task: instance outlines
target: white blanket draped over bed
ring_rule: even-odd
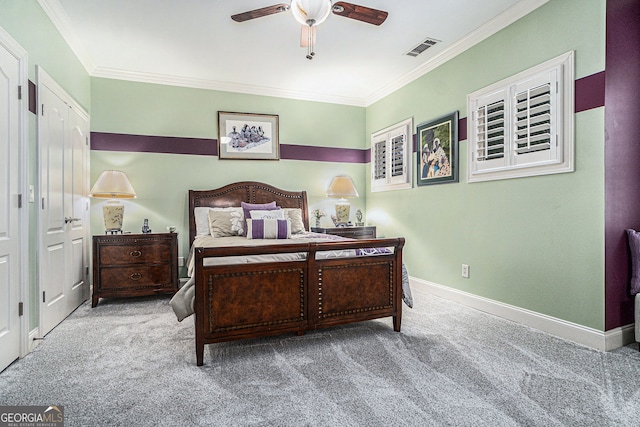
[[[171,299],[170,304],[179,321],[180,321],[194,313],[195,289],[195,281],[194,276],[195,264],[193,247],[241,247],[279,244],[284,245],[305,242],[314,243],[341,240],[345,240],[343,237],[314,233],[302,233],[293,236],[289,239],[278,240],[272,239],[265,240],[249,239],[240,236],[214,238],[208,235],[195,238],[187,263],[187,267],[189,279],[186,283]],[[293,253],[263,254],[257,255],[216,257],[204,259],[204,266],[268,262],[273,261],[283,261],[302,260],[306,259],[307,252],[295,252]],[[332,251],[324,251],[316,253],[316,258],[331,258],[365,256],[375,256],[381,254],[388,253],[389,249],[383,248],[372,248],[370,249],[355,249]],[[413,303],[407,270],[403,262],[402,269],[402,297],[405,304],[411,308]]]

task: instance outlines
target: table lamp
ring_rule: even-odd
[[[89,195],[94,198],[106,198],[110,200],[103,206],[103,212],[105,227],[105,234],[109,233],[113,234],[122,233],[122,228],[124,209],[124,205],[121,204],[118,199],[128,199],[135,198],[136,194],[127,176],[124,172],[115,170],[105,170],[99,177],[92,188]]]
[[[326,194],[328,196],[326,197],[339,198],[335,206],[336,212],[336,219],[337,225],[343,226],[349,223],[350,208],[350,204],[345,198],[357,198],[359,195],[351,178],[347,176],[337,176],[333,178]]]

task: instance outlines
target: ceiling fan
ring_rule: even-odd
[[[379,26],[387,19],[388,12],[346,2],[340,1],[333,3],[332,0],[291,0],[289,4],[281,3],[237,14],[231,16],[232,20],[238,22],[242,22],[290,10],[296,20],[302,24],[301,41],[301,47],[308,47],[307,59],[313,59],[315,54],[313,46],[315,42],[316,27],[327,19],[330,13],[363,22]]]

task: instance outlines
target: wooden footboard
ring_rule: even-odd
[[[366,240],[227,248],[195,248],[196,297],[195,301],[196,353],[198,366],[203,365],[204,344],[293,332],[300,334],[307,330],[384,317],[393,317],[393,329],[400,332],[401,320],[403,238]],[[207,266],[204,260],[214,257],[255,255],[277,253],[301,253],[303,259],[293,261]],[[326,257],[327,252],[368,249],[366,248],[388,248],[388,252],[371,256],[337,257]]]

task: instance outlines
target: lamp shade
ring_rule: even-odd
[[[326,20],[330,13],[332,8],[331,0],[292,0],[290,9],[295,19],[301,24],[311,26],[320,24]]]
[[[326,193],[327,197],[340,198],[355,198],[359,197],[357,190],[351,178],[347,176],[337,176],[333,178],[333,179]]]
[[[135,198],[136,194],[127,176],[124,172],[115,170],[107,170],[102,172],[90,191],[90,196],[96,198],[115,198],[124,199]]]

